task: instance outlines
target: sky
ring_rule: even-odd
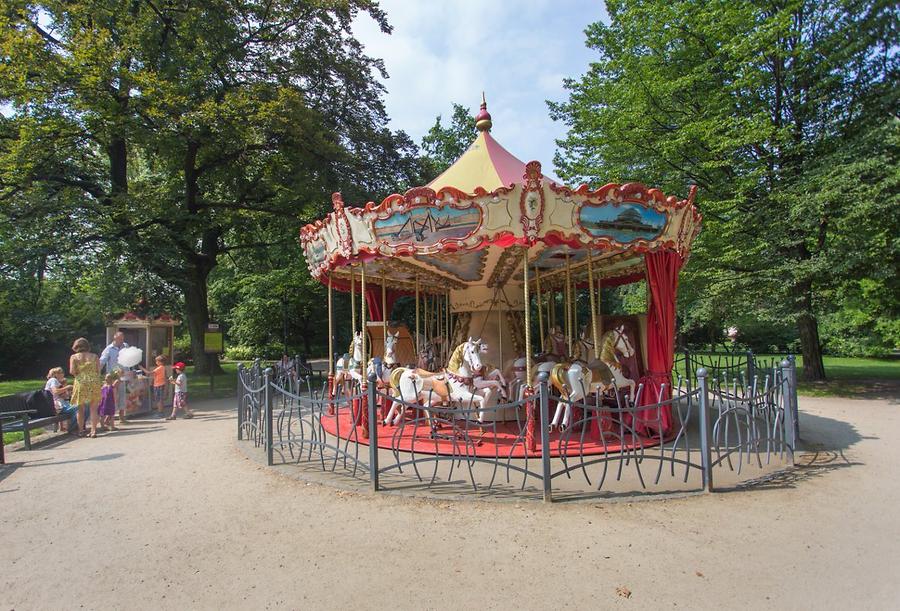
[[[352,29],[370,56],[383,59],[388,75],[385,101],[392,128],[405,130],[418,144],[439,114],[447,125],[455,101],[477,112],[484,91],[493,123],[492,134],[506,149],[523,161],[539,160],[546,174],[554,175],[552,161],[556,149],[555,140],[565,136],[565,125],[551,120],[545,100],[562,101],[568,98],[562,79],[583,75],[596,54],[585,47],[584,29],[591,23],[608,18],[600,0],[381,0],[380,4],[393,28],[392,35],[383,34],[369,16],[359,16]]]

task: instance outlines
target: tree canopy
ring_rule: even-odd
[[[594,23],[587,30],[587,43],[599,56],[583,77],[566,81],[570,100],[550,105],[552,114],[570,128],[555,161],[563,179],[602,182],[638,181],[683,193],[688,183],[698,184],[705,226],[683,277],[680,305],[684,331],[700,325],[732,323],[744,313],[769,322],[792,321],[799,335],[807,377],[823,379],[819,322],[825,319],[835,337],[875,335],[881,347],[898,342],[896,319],[898,308],[896,268],[900,260],[897,145],[898,10],[892,2],[845,0],[773,2],[617,0],[607,2],[610,24]],[[875,298],[854,318],[834,314],[861,302],[864,291]]]
[[[416,145],[404,134],[389,131],[377,74],[384,74],[381,61],[367,57],[349,29],[358,12],[367,12],[387,33],[390,28],[377,4],[368,0],[327,3],[278,0],[262,3],[239,0],[166,3],[95,0],[82,2],[8,2],[0,18],[0,102],[12,110],[0,123],[0,191],[3,216],[13,227],[2,258],[10,263],[44,261],[70,254],[84,265],[121,265],[125,258],[181,289],[195,360],[201,372],[209,365],[200,344],[208,313],[207,278],[225,255],[295,242],[297,227],[321,213],[331,191],[342,190],[349,200],[368,198],[419,178]],[[87,254],[100,246],[122,256],[88,260]]]

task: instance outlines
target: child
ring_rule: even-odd
[[[145,374],[153,376],[152,384],[151,397],[153,409],[160,415],[163,413],[166,387],[166,357],[163,355],[158,355],[155,359],[156,366],[152,371],[142,367],[141,368]]]
[[[64,373],[62,367],[54,367],[48,371],[47,380],[44,389],[52,394],[57,414],[71,415],[71,420],[67,425],[66,421],[62,423],[61,430],[65,432],[67,430],[72,433],[77,433],[76,408],[69,403],[68,396],[71,390],[71,386],[66,385]]]
[[[105,429],[107,428],[113,431],[117,430],[115,426],[116,404],[115,391],[115,387],[118,382],[116,373],[107,373],[104,379],[104,382],[101,388],[101,398],[98,410],[100,415],[101,427]]]
[[[176,420],[176,413],[178,409],[183,409],[185,413],[185,418],[193,418],[193,413],[189,410],[187,402],[187,379],[184,371],[185,365],[181,362],[177,362],[173,367],[175,376],[169,379],[175,386],[172,414],[165,419],[170,420]]]

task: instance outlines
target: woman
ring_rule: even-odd
[[[77,407],[77,418],[79,434],[84,432],[84,409],[85,405],[90,410],[91,422],[90,438],[95,438],[98,419],[98,409],[101,396],[102,379],[100,375],[100,368],[99,357],[90,351],[90,345],[87,339],[82,337],[75,340],[72,347],[73,354],[70,358],[69,369],[74,381],[71,403]]]
[[[72,389],[72,387],[65,384],[64,372],[62,367],[54,367],[48,371],[46,383],[44,389],[52,394],[57,414],[71,415],[70,421],[63,423],[62,430],[72,433],[76,432],[76,408],[69,403],[68,396]]]

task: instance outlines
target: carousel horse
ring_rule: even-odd
[[[556,361],[564,360],[567,356],[568,351],[567,348],[568,342],[566,336],[558,325],[554,325],[550,330],[545,342],[544,350],[544,354],[554,357]]]
[[[499,370],[493,369],[486,378],[481,372],[485,370],[479,355],[488,349],[485,343],[471,338],[459,345],[452,354],[447,369],[443,372],[435,373],[421,369],[403,368],[396,368],[390,376],[393,396],[407,402],[420,402],[430,422],[433,422],[431,410],[439,404],[446,404],[451,401],[466,407],[473,404],[480,410],[484,410],[496,390],[502,398],[506,398],[505,384]],[[399,424],[403,417],[406,406],[395,401],[383,424]]]
[[[351,396],[350,385],[352,381],[362,382],[361,364],[364,358],[362,351],[362,332],[356,332],[346,353],[337,360],[336,364],[333,389],[342,388],[345,396]]]
[[[367,379],[374,374],[376,378],[376,385],[384,390],[388,395],[392,394],[390,381],[391,375],[397,364],[395,353],[395,347],[399,339],[399,332],[392,333],[388,331],[384,339],[384,357],[372,357],[367,364],[366,374]]]
[[[508,383],[506,378],[500,370],[492,365],[485,363],[484,362],[483,369],[486,373],[481,376],[486,380],[491,380],[499,382],[504,387],[504,399],[508,391],[507,387]],[[488,352],[488,345],[483,340],[479,339],[474,341],[478,342],[479,352],[483,354]]]
[[[534,377],[531,382],[533,386],[537,386],[537,375],[545,371],[549,376],[551,385],[567,403],[557,403],[550,426],[550,431],[557,427],[561,430],[568,428],[571,418],[572,402],[584,401],[585,397],[592,392],[604,393],[616,388],[628,388],[629,395],[633,400],[636,386],[635,381],[625,376],[618,354],[630,359],[634,353],[634,348],[625,333],[625,325],[621,325],[607,332],[600,338],[600,357],[598,361],[591,358],[594,346],[586,336],[586,327],[578,343],[579,359],[569,362],[547,361],[535,364]],[[525,380],[525,358],[516,359],[514,366],[517,378]],[[550,353],[547,357],[554,358],[555,354]]]
[[[629,397],[634,400],[636,382],[625,376],[619,354],[626,358],[631,358],[635,352],[622,324],[604,334],[600,340],[600,359],[589,362],[585,360],[577,360],[569,366],[555,365],[550,369],[550,382],[563,398],[569,402],[584,401],[586,393],[596,392],[600,394],[620,388],[628,388]],[[567,428],[571,419],[571,403],[557,403],[557,407],[550,425],[551,430],[558,426],[561,431]],[[590,358],[593,346],[582,336],[580,355]]]
[[[629,397],[634,401],[636,385],[635,380],[625,376],[622,362],[619,357],[630,358],[636,353],[628,337],[624,325],[620,325],[603,334],[600,340],[599,360],[591,361],[589,365],[592,371],[596,391],[602,393],[619,388],[628,388]]]
[[[460,344],[454,351],[446,368],[450,391],[450,398],[465,408],[470,405],[477,405],[477,409],[481,411],[485,410],[495,391],[502,400],[507,399],[506,385],[501,373],[495,369],[485,375],[486,368],[481,361],[480,354],[487,351],[487,345],[479,339],[474,339],[470,337],[467,342]]]
[[[416,367],[421,370],[430,371],[436,369],[436,360],[437,354],[435,341],[430,341],[422,334],[418,334],[418,340],[419,349],[417,357]]]

